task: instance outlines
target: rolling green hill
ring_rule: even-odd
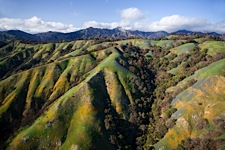
[[[179,39],[167,40],[130,39],[118,41],[86,40],[79,40],[67,42],[42,44],[38,43],[24,43],[20,41],[0,41],[0,149],[7,149],[107,149],[198,149],[220,149],[225,148],[225,114],[224,110],[225,104],[225,57],[224,53],[225,47],[225,42],[208,39],[201,43],[199,39],[193,40]]]

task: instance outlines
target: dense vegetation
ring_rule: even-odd
[[[142,39],[133,39],[116,41],[94,40],[79,40],[68,42],[41,44],[35,43],[26,43],[18,41],[0,41],[0,131],[0,145],[2,149],[117,149],[206,149],[220,149],[225,148],[225,123],[224,119],[225,93],[225,43],[222,39],[215,36],[203,35],[171,35],[165,38],[152,40]]]

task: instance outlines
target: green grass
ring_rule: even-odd
[[[210,76],[219,75],[225,76],[225,59],[221,59],[223,60],[220,60],[209,65],[208,66],[198,70],[191,76],[185,79],[180,82],[175,86],[174,87],[170,87],[170,88],[166,90],[168,91],[175,91],[179,88],[183,87],[188,81],[193,79],[198,80],[200,80]]]
[[[172,116],[172,118],[177,119],[175,126],[170,129],[167,133],[159,142],[154,145],[157,150],[163,147],[171,149],[176,149],[179,143],[183,140],[190,138],[194,138],[201,137],[211,129],[210,124],[213,124],[213,119],[219,117],[224,116],[225,110],[223,109],[225,106],[224,100],[225,94],[224,89],[225,91],[225,80],[224,76],[210,76],[200,80],[191,87],[179,94],[172,102],[172,104],[177,110]],[[202,122],[206,118],[208,125],[201,130],[196,128],[197,124]],[[216,134],[209,138],[218,138]]]
[[[210,65],[199,70],[195,72],[194,76],[193,76],[194,78],[199,80],[200,79],[210,76],[217,75],[221,75],[225,76],[225,59],[221,59],[223,60],[220,60],[211,64]]]
[[[202,50],[207,49],[208,49],[208,54],[212,56],[216,55],[218,52],[223,53],[225,53],[225,42],[223,41],[205,41],[205,42],[199,45],[199,46]]]
[[[186,43],[188,44],[184,44],[180,46],[176,47],[170,50],[172,51],[172,52],[178,55],[184,54],[185,53],[189,53],[189,51],[194,49],[196,46],[194,43]]]
[[[159,47],[168,48],[166,49],[172,48],[174,44],[176,41],[174,40],[159,40],[161,41],[154,42],[152,41],[153,46],[154,45],[161,46]],[[156,44],[154,44],[154,43],[155,43]]]
[[[144,49],[146,48],[147,49],[151,47],[149,46],[159,46],[165,48],[169,48],[173,47],[173,44],[177,41],[173,40],[162,40],[158,41],[143,39],[133,39],[129,40],[125,40],[116,42],[119,44],[123,44],[130,43],[130,42],[134,45]]]
[[[182,71],[186,68],[183,67],[183,63],[181,63],[181,64],[177,66],[177,67],[172,69],[167,72],[174,75],[180,74],[178,73],[184,72]]]

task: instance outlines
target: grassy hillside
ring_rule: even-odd
[[[158,149],[188,149],[194,147],[198,149],[203,149],[209,147],[213,149],[220,149],[224,146],[224,131],[225,79],[225,57],[224,53],[225,45],[223,41],[217,41],[196,39],[192,40],[180,39],[151,40],[141,39],[131,39],[118,41],[82,40],[60,43],[36,44],[28,44],[17,41],[1,41],[0,46],[0,142],[1,149],[104,149],[149,149],[154,147]]]

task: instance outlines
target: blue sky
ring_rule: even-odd
[[[225,33],[225,0],[138,0],[64,0],[0,0],[0,30],[18,29],[33,33],[40,32],[45,32],[50,30],[64,32],[70,32],[91,26],[101,28],[113,28],[120,26],[126,29],[149,31],[153,31],[164,30],[170,32],[182,29],[186,29],[207,32],[215,31],[221,33]]]

